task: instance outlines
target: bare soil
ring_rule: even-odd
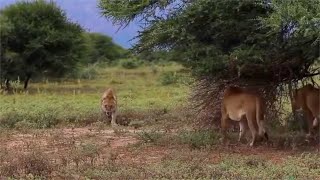
[[[21,153],[33,151],[36,149],[53,156],[58,155],[68,155],[75,146],[88,143],[94,144],[99,148],[99,152],[101,156],[109,155],[111,153],[116,153],[116,160],[128,163],[140,163],[147,164],[156,162],[176,151],[183,153],[193,151],[189,147],[181,145],[171,145],[166,146],[148,145],[142,146],[138,148],[134,148],[134,145],[141,142],[137,133],[139,131],[132,129],[119,130],[107,129],[100,130],[96,128],[88,127],[84,127],[82,128],[69,128],[42,130],[34,130],[24,133],[17,131],[11,131],[6,133],[2,133],[0,137],[1,150],[5,150],[11,153],[17,152]],[[280,163],[287,157],[302,152],[302,150],[286,149],[279,149],[279,148],[266,145],[259,145],[252,148],[245,144],[234,144],[230,145],[218,145],[206,151],[206,155],[210,162],[214,163],[218,163],[223,156],[228,155],[235,155],[248,156],[255,155],[265,159],[267,159],[275,163]],[[308,148],[307,152],[320,153],[320,144]]]

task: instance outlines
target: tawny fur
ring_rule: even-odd
[[[240,128],[239,138],[238,141],[245,135],[246,131],[248,125],[252,135],[252,140],[249,146],[253,146],[258,136],[262,137],[263,135],[268,141],[268,135],[266,132],[264,125],[264,113],[265,109],[264,104],[260,96],[254,93],[252,93],[242,88],[238,87],[233,87],[233,86],[225,89],[223,96],[222,103],[221,112],[222,118],[221,116],[222,139],[225,140],[226,136],[226,130],[228,126],[228,119],[234,120],[239,122]]]
[[[310,84],[306,85],[293,91],[293,95],[292,104],[294,110],[302,109],[306,117],[307,122],[308,126],[308,132],[307,136],[309,136],[313,134],[313,130],[318,126],[319,126],[320,116],[320,112],[319,114],[320,109],[319,104],[320,101],[319,96],[320,92],[318,88],[316,88]]]
[[[101,100],[101,107],[102,111],[109,117],[110,115],[112,119],[111,121],[111,125],[116,125],[117,107],[117,99],[116,94],[114,90],[115,89],[109,88],[103,93]]]

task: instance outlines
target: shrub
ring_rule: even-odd
[[[83,79],[94,79],[97,75],[98,73],[96,64],[92,64],[94,65],[90,65],[86,67],[85,67],[78,72],[78,78]]]
[[[177,83],[179,78],[175,72],[165,72],[161,74],[160,77],[160,81],[162,85],[168,85]]]
[[[95,78],[98,74],[98,67],[101,67],[102,65],[95,63],[97,64],[91,64],[87,66],[79,67],[75,68],[67,74],[66,79],[70,78],[73,79],[90,79],[90,80]]]
[[[138,68],[141,64],[142,66],[142,61],[141,61],[134,59],[124,59],[120,60],[120,65],[124,68],[129,69],[133,69]]]
[[[0,120],[0,126],[6,128],[14,128],[16,123],[21,121],[23,120],[23,116],[17,112],[13,111],[8,111],[1,115]]]
[[[11,87],[13,91],[14,92],[18,92],[19,89],[22,88],[21,82],[19,76],[18,76],[17,80],[11,80],[10,83]]]
[[[153,74],[157,74],[158,72],[158,70],[156,66],[152,63],[150,67],[151,70]]]

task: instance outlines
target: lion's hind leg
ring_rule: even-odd
[[[252,139],[250,144],[251,148],[255,143],[257,136],[257,131],[254,124],[254,121],[256,117],[255,118],[255,113],[250,112],[246,114],[247,118],[248,125],[252,135]]]
[[[228,127],[228,118],[227,114],[223,113],[222,112],[221,123],[221,130],[222,136],[220,140],[223,142],[221,143],[225,143],[227,138],[227,134],[226,131]]]
[[[239,122],[240,130],[239,135],[238,142],[241,142],[242,137],[245,136],[247,128],[247,124],[245,119],[244,121],[243,119]]]
[[[259,133],[259,137],[264,138],[267,142],[269,139],[269,138],[268,134],[265,129],[265,123],[263,119],[259,119],[257,123],[258,123]]]

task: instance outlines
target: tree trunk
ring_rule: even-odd
[[[24,90],[26,90],[28,86],[29,81],[31,77],[31,76],[29,73],[26,77],[25,81],[24,82]]]

